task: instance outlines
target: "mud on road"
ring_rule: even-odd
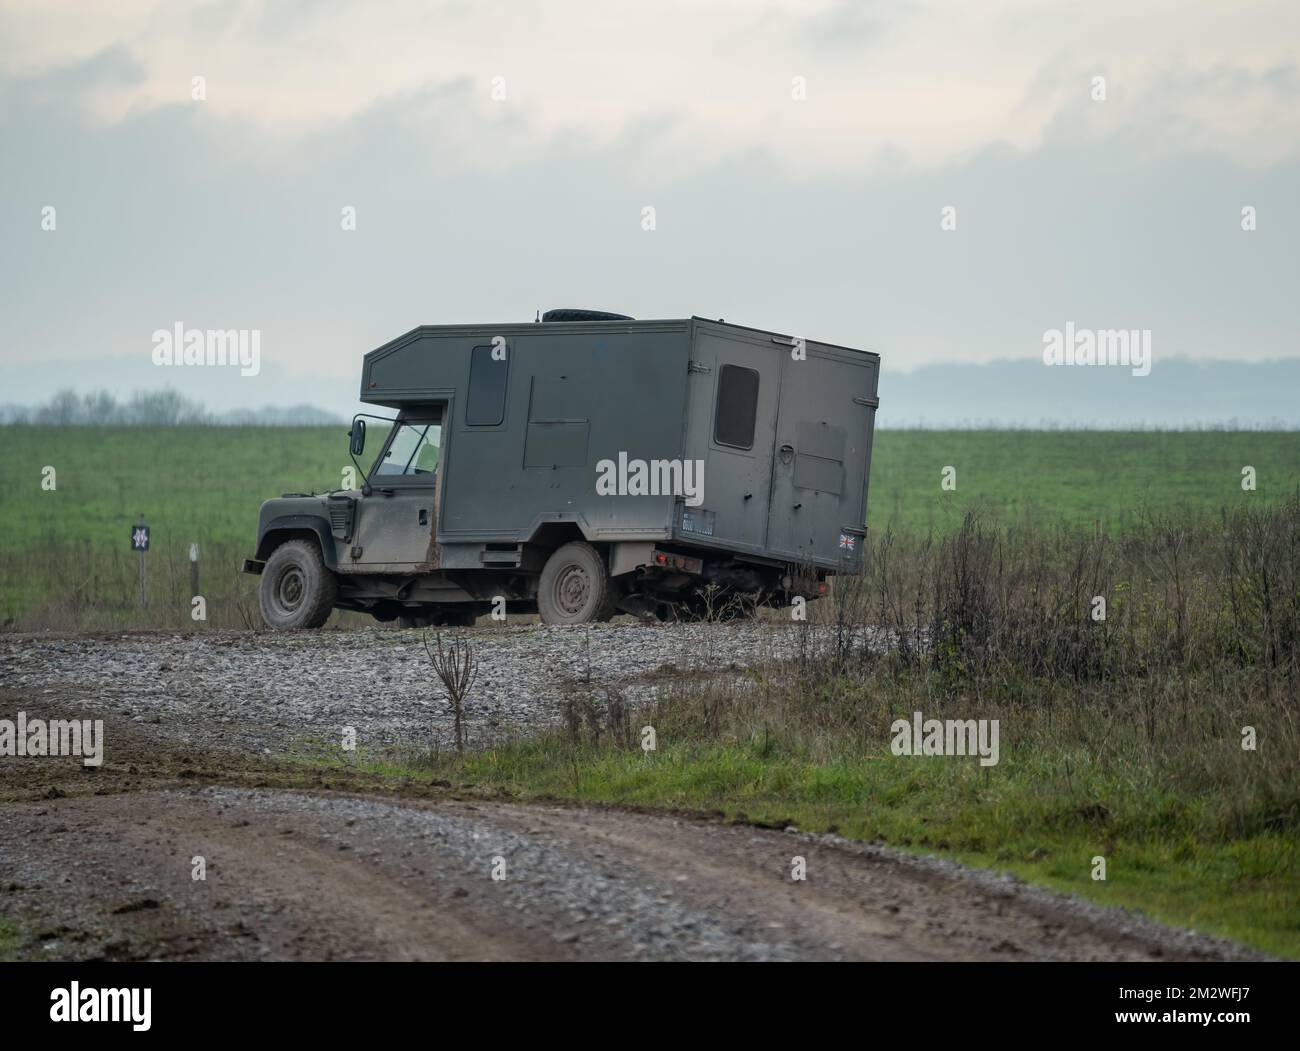
[[[267,755],[242,727],[224,735],[211,730],[231,724],[147,718],[123,709],[126,693],[97,693],[94,667],[70,684],[72,660],[43,676],[40,664],[9,650],[5,667],[24,669],[0,682],[0,717],[103,718],[108,743],[102,767],[88,768],[74,758],[0,758],[0,918],[0,952],[27,959],[824,960],[1110,960],[1254,958],[1255,954],[1227,943],[1044,892],[994,874],[827,836],[730,824],[696,815],[516,802],[486,794],[473,785],[385,779],[356,770],[302,766]],[[264,658],[257,704],[273,703],[275,675]],[[80,658],[105,640],[60,641]],[[155,715],[171,680],[164,679],[150,693]],[[804,858],[806,880],[791,879],[794,858]],[[245,679],[218,695],[235,701]],[[195,858],[203,858],[205,879],[194,880]],[[134,687],[148,678],[142,670],[124,681]]]

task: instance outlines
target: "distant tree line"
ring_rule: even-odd
[[[56,426],[184,426],[207,425],[324,425],[340,423],[338,416],[308,405],[234,410],[220,414],[207,411],[203,405],[170,388],[148,391],[136,390],[127,400],[120,400],[110,392],[102,390],[79,394],[71,387],[59,391],[43,404],[33,407],[0,405],[0,424],[22,424]]]

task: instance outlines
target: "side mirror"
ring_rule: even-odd
[[[352,456],[359,457],[364,451],[366,436],[366,422],[361,419],[355,419],[350,430],[350,451]]]

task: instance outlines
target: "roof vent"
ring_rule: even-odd
[[[561,308],[548,310],[541,317],[541,322],[584,321],[610,321],[635,320],[630,316],[621,314],[594,310]]]

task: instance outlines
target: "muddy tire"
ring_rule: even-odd
[[[616,595],[603,559],[591,545],[580,541],[566,544],[551,554],[543,569],[540,579],[537,600],[539,612],[545,624],[578,624],[609,620],[614,615]]]
[[[264,622],[274,630],[312,629],[322,627],[332,611],[338,588],[336,576],[324,564],[319,548],[315,543],[303,540],[291,540],[277,547],[267,561],[260,578],[259,603]]]

